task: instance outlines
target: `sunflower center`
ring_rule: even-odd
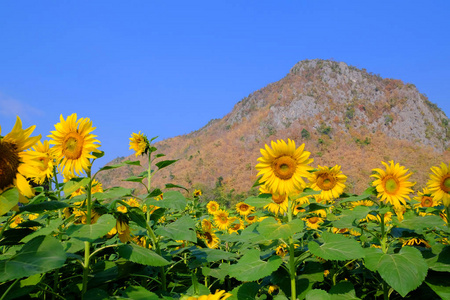
[[[450,192],[450,174],[446,174],[442,180],[441,183],[441,189],[446,192]]]
[[[399,183],[397,179],[389,176],[390,177],[387,177],[383,180],[385,189],[388,194],[395,194],[399,189]]]
[[[336,185],[337,182],[335,178],[329,174],[325,173],[323,174],[318,175],[317,182],[317,186],[322,190],[327,191],[333,189]]]
[[[281,156],[273,161],[273,170],[276,176],[281,179],[285,180],[289,179],[294,175],[296,168],[296,162],[292,157],[288,156]]]
[[[238,208],[242,211],[247,211],[248,209],[248,205],[246,204],[240,204],[242,205]]]
[[[428,196],[424,196],[423,198],[422,196],[421,202],[421,206],[424,207],[432,207],[433,205],[433,200],[432,198]]]
[[[67,159],[77,159],[81,157],[84,143],[84,141],[83,137],[76,132],[71,132],[65,136],[63,143],[63,153]]]
[[[0,190],[12,184],[14,179],[16,176],[20,162],[20,160],[15,145],[10,143],[4,142],[0,142],[0,153],[2,154],[0,157]]]
[[[317,217],[312,217],[307,220],[312,224],[314,224],[318,222],[319,220],[319,218]]]
[[[285,200],[286,199],[286,195],[272,195],[272,200],[277,204],[282,204]]]
[[[205,232],[204,235],[208,243],[211,243],[213,241],[213,237],[212,236],[209,232]]]

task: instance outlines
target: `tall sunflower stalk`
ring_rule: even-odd
[[[89,181],[87,189],[87,197],[86,204],[87,208],[86,217],[86,224],[91,225],[91,212],[92,208],[91,199],[91,189],[92,185],[91,168],[93,161],[98,157],[100,157],[98,147],[100,146],[99,142],[96,138],[97,136],[91,133],[95,128],[89,118],[83,118],[77,119],[77,114],[74,113],[65,119],[60,115],[60,122],[55,125],[55,130],[48,137],[51,139],[49,143],[55,145],[52,149],[52,153],[59,164],[57,169],[62,173],[74,175],[86,173],[87,177]],[[91,246],[90,242],[85,241],[85,249],[83,267],[82,296],[86,293],[90,266],[90,250]]]
[[[297,191],[303,190],[306,185],[302,177],[309,178],[309,171],[313,168],[308,165],[314,161],[309,158],[310,152],[304,151],[305,143],[296,149],[294,141],[288,139],[287,143],[283,140],[271,141],[271,148],[266,144],[264,149],[260,150],[262,157],[258,158],[259,163],[255,166],[259,172],[257,176],[262,175],[260,182],[264,183],[266,189],[273,195],[286,195],[287,199],[287,211],[288,221],[292,222],[292,214],[293,202],[289,195]],[[295,249],[293,236],[289,236],[289,269],[291,288],[291,299],[296,299],[296,272]]]
[[[155,137],[150,140],[143,134],[140,132],[138,133],[133,133],[129,143],[130,147],[129,149],[133,149],[136,156],[147,154],[148,156],[147,182],[147,193],[151,193],[151,180],[153,175],[151,166],[152,164],[152,152],[158,150],[150,144],[150,143],[158,137]],[[147,223],[146,225],[147,233],[157,254],[161,256],[162,253],[159,245],[158,240],[151,226],[149,225],[151,213],[150,209],[147,209],[146,214],[146,219]],[[163,291],[167,291],[166,277],[164,265],[160,267],[161,279],[161,288]]]

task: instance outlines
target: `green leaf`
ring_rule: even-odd
[[[86,300],[106,300],[110,299],[109,295],[108,294],[105,290],[98,288],[92,288],[94,289],[90,289],[84,294],[83,299]]]
[[[40,273],[44,273],[63,266],[66,259],[66,255],[60,242],[52,236],[38,236],[25,244],[21,250],[15,255],[8,259],[0,261],[0,282],[31,276]]]
[[[18,188],[12,188],[7,190],[0,194],[0,216],[5,214],[11,210],[14,206],[18,204],[19,200],[19,193],[17,189]]]
[[[346,299],[350,300],[357,299],[361,299],[357,297],[356,298],[356,293],[353,284],[348,281],[342,281],[335,285],[330,289],[329,294],[331,296],[331,300],[346,300]]]
[[[370,187],[367,189],[360,195],[351,196],[346,198],[342,198],[339,202],[341,203],[357,201],[369,199],[372,195],[376,195],[376,187]],[[374,205],[376,205],[375,202]]]
[[[221,263],[218,268],[214,269],[213,269],[206,267],[201,268],[202,270],[202,274],[205,276],[211,276],[217,278],[221,280],[224,280],[227,275],[228,275],[230,266],[228,263]]]
[[[437,295],[441,297],[441,299],[450,299],[450,283],[448,279],[449,275],[449,273],[434,272],[430,272],[425,282]]]
[[[428,263],[429,268],[435,271],[446,272],[450,272],[450,246],[447,246],[441,250],[439,254],[430,258],[426,259],[427,265]]]
[[[247,198],[244,202],[249,205],[259,208],[263,207],[271,203],[273,203],[272,198],[273,197],[269,194],[262,194],[265,195],[269,195],[266,197],[264,197],[261,195],[257,197],[251,197]],[[268,197],[269,196],[271,197]]]
[[[68,228],[66,232],[70,237],[85,241],[93,242],[97,239],[105,235],[116,225],[115,217],[109,214],[104,215],[100,216],[95,224],[73,225]]]
[[[166,184],[165,183],[165,188],[167,189],[176,188],[180,188],[185,190],[188,191],[188,189],[180,185],[177,185],[170,183]]]
[[[246,282],[235,288],[229,293],[233,295],[230,297],[226,299],[230,300],[253,300],[255,299],[260,287],[258,283],[252,282]]]
[[[103,157],[105,153],[104,151],[97,150],[90,153],[97,159]]]
[[[84,177],[86,178],[74,178],[64,184],[63,191],[66,196],[67,197],[71,195],[72,193],[76,191],[80,188],[85,187],[89,184],[90,178]]]
[[[382,278],[395,290],[403,297],[404,297],[411,291],[417,288],[424,280],[427,274],[428,266],[423,258],[421,253],[418,249],[411,247],[403,247],[397,254],[383,254],[378,264],[377,269]]]
[[[139,226],[145,229],[147,228],[147,224],[145,215],[143,211],[140,208],[136,207],[129,207],[127,213],[127,214],[133,222],[134,222]]]
[[[374,272],[377,271],[378,266],[383,255],[383,253],[381,249],[375,248],[364,248],[365,257],[364,258],[364,264],[366,268]]]
[[[158,168],[158,169],[162,169],[178,161],[179,160],[163,160],[165,161],[161,161],[155,164]]]
[[[171,263],[153,251],[149,249],[133,244],[128,244],[126,245],[122,245],[118,247],[118,252],[121,257],[129,260],[133,262],[145,265],[152,266],[165,266]]]
[[[127,299],[140,300],[157,300],[162,299],[152,292],[149,291],[145,288],[141,286],[129,286],[121,293],[122,297],[126,297]]]
[[[31,234],[28,235],[20,241],[25,243],[38,236],[42,235],[46,236],[58,231],[58,227],[65,221],[62,219],[52,219],[54,220],[50,220],[47,226],[39,229]]]
[[[312,288],[315,282],[320,282],[324,280],[324,272],[322,264],[317,262],[307,262],[303,270],[297,278],[297,295],[299,299],[303,299],[306,295]],[[290,285],[289,287],[289,294],[290,292]]]
[[[144,178],[144,177],[135,176],[131,176],[121,181],[137,182],[142,183],[142,182]]]
[[[139,160],[133,161],[129,161],[129,160],[121,163],[107,166],[105,166],[99,169],[100,170],[96,173],[103,171],[118,168],[127,165],[131,165],[140,166],[140,162]]]
[[[179,210],[184,210],[187,204],[186,199],[179,191],[168,191],[163,194],[163,200],[158,201],[154,199],[147,199],[145,202],[146,205],[153,205],[158,207]]]
[[[237,255],[234,253],[229,252],[218,249],[202,248],[201,249],[197,248],[194,248],[190,250],[192,254],[196,259],[197,260],[201,262],[209,262],[207,263],[214,262],[224,260],[224,261],[228,261],[236,259]]]
[[[441,227],[446,227],[445,222],[439,216],[433,215],[419,216],[415,215],[412,211],[409,211],[404,214],[404,218],[400,223],[394,218],[395,225],[399,227],[413,230],[419,234],[422,234],[426,230],[430,230],[435,229]]]
[[[184,216],[169,224],[164,227],[160,227],[154,231],[156,234],[170,238],[174,240],[184,240],[188,241],[197,242],[197,239],[195,229],[195,221],[188,216]],[[163,201],[158,201],[161,202]]]
[[[229,275],[241,281],[254,281],[268,276],[275,271],[280,267],[282,263],[282,259],[278,256],[271,256],[267,262],[260,259],[260,251],[256,249],[253,249],[246,252],[239,260],[237,264],[231,265]]]
[[[94,197],[99,200],[112,199],[123,198],[128,196],[132,196],[132,190],[130,189],[125,188],[121,187],[113,187],[105,191],[93,194]]]
[[[331,295],[329,295],[326,291],[318,289],[313,289],[306,294],[306,300],[332,300]]]
[[[68,203],[56,201],[46,201],[48,202],[43,202],[36,204],[31,204],[24,206],[20,207],[20,212],[43,213],[41,212],[47,211],[51,211],[65,208],[70,206]]]
[[[363,249],[359,243],[355,240],[341,235],[327,232],[323,232],[322,236],[324,243],[320,245],[314,241],[310,241],[308,244],[308,247],[312,254],[313,254],[327,260],[347,260],[356,259],[364,257],[364,253]]]
[[[268,240],[282,239],[286,239],[294,234],[303,230],[304,225],[303,221],[299,219],[295,219],[287,224],[281,224],[277,222],[274,218],[267,218],[260,222],[259,226],[257,227],[257,231],[262,235]]]
[[[355,220],[359,220],[367,217],[367,214],[372,210],[368,207],[364,206],[358,206],[351,210],[344,210],[342,214],[338,217],[340,217],[337,221],[333,221],[333,226],[340,229],[353,227],[353,223]]]

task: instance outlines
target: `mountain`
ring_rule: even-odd
[[[448,117],[412,84],[406,84],[397,79],[390,79],[350,66],[343,62],[316,59],[302,61],[296,64],[284,78],[252,93],[237,103],[231,112],[221,119],[213,119],[204,127],[188,134],[164,140],[155,144],[159,152],[166,154],[163,159],[180,159],[175,164],[158,172],[153,181],[154,186],[162,187],[168,182],[191,188],[201,188],[207,191],[216,190],[210,196],[217,196],[217,189],[222,193],[227,193],[233,198],[242,198],[250,189],[256,178],[255,166],[260,153],[259,149],[272,140],[293,138],[297,145],[304,143],[314,159],[313,166],[322,165],[332,166],[341,164],[343,173],[348,176],[347,192],[362,192],[371,181],[370,175],[373,168],[382,167],[381,161],[394,160],[414,172],[410,180],[417,181],[416,190],[424,186],[429,177],[430,167],[450,160],[450,130]],[[145,169],[134,165],[99,173],[99,178],[105,187],[117,186],[132,187],[142,191],[138,183],[121,181],[130,176],[138,174]],[[135,155],[116,159],[108,164],[115,164],[125,160],[136,160]],[[139,157],[143,166],[147,168],[147,157]]]

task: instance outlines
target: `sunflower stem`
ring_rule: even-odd
[[[83,269],[82,293],[82,297],[83,297],[87,290],[87,286],[89,273],[90,263],[89,265],[90,259],[90,242],[86,241],[85,242],[85,251]],[[92,184],[91,173],[90,167],[86,172],[88,178],[90,179],[88,184],[87,191],[87,207],[86,224],[89,225],[91,224],[91,188]]]
[[[82,300],[84,297],[85,292],[86,294],[87,288],[88,280],[90,264],[89,265],[90,259],[90,242],[86,241],[85,242],[85,251],[83,268],[83,272],[82,291]]]
[[[295,249],[293,240],[293,236],[289,236],[289,271],[290,275],[291,291],[291,299],[293,300],[297,299],[296,296],[296,276],[295,255]],[[289,196],[288,199],[288,222],[292,222],[292,201]]]
[[[448,230],[450,233],[450,206],[446,206],[445,212],[446,210],[446,217]]]

